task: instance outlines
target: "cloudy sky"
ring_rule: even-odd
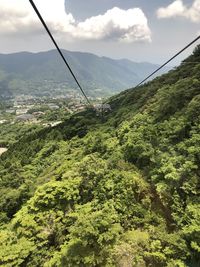
[[[70,50],[89,52],[102,56],[108,56],[114,58],[128,58],[135,61],[147,61],[157,63],[161,63],[166,60],[188,43],[200,34],[200,0],[65,0],[36,0],[34,1],[43,17],[54,35],[60,47]],[[30,51],[34,52],[48,50],[54,48],[33,10],[28,0],[0,0],[0,53],[7,53],[21,51]],[[175,64],[190,53],[194,46],[174,62]]]

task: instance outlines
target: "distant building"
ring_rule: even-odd
[[[16,110],[14,109],[6,109],[5,112],[9,114],[15,114]]]
[[[85,110],[85,105],[83,104],[75,104],[74,106],[74,110],[77,111],[81,111]]]
[[[33,112],[32,115],[36,116],[34,117],[39,117],[45,115],[45,113],[40,111],[36,111],[38,112]]]
[[[21,115],[20,115],[16,117],[16,121],[21,122],[28,122],[36,120],[35,119],[35,117],[33,115],[29,114],[23,114]]]
[[[16,111],[16,115],[20,115],[25,114],[27,113],[28,109],[17,109]]]
[[[81,111],[85,110],[86,107],[85,106],[81,106],[76,108],[77,111]]]
[[[59,106],[54,104],[48,104],[48,107],[52,110],[58,110],[59,108]]]

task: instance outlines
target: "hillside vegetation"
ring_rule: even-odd
[[[24,52],[6,55],[4,54],[0,54],[0,99],[19,95],[46,96],[52,96],[65,95],[74,92],[78,93],[77,86],[73,78],[60,58],[57,50],[47,51],[48,52],[32,53]],[[138,83],[143,77],[156,69],[158,65],[142,62],[144,63],[136,63],[126,59],[116,60],[104,57],[99,57],[93,54],[77,52],[72,52],[63,50],[63,54],[83,87],[90,96],[104,96],[111,95]],[[167,72],[167,68],[163,71]]]
[[[200,267],[200,204],[199,199],[200,157],[200,62],[200,47],[197,47],[192,55],[182,63],[180,67],[138,88],[126,91],[109,100],[113,111],[102,118],[96,116],[94,111],[90,110],[74,115],[62,124],[51,129],[44,129],[25,136],[16,143],[10,146],[9,150],[0,158],[0,221],[1,225],[0,238],[0,265],[8,267],[15,266],[73,267],[77,266],[122,267]]]

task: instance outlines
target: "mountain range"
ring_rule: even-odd
[[[35,53],[23,52],[11,54],[0,54],[0,95],[5,98],[12,95],[24,94],[27,95],[37,95],[35,96],[66,94],[70,89],[77,90],[77,86],[56,50],[51,50],[51,51]],[[126,59],[116,60],[105,57],[100,57],[90,53],[74,52],[63,50],[63,54],[77,77],[80,83],[87,93],[92,96],[112,95],[113,94],[119,92],[123,89],[132,87],[141,81],[146,76],[157,68],[158,68],[158,65],[146,62],[138,63]],[[168,68],[165,68],[163,72],[167,72]]]

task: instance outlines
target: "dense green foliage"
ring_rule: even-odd
[[[139,88],[126,91],[109,100],[113,110],[102,119],[96,116],[94,111],[90,110],[74,115],[59,126],[27,135],[18,142],[12,145],[0,159],[0,193],[1,227],[0,264],[7,267],[16,266],[72,267],[76,266],[123,267],[195,267],[200,266],[200,213],[199,190],[200,166],[200,64],[194,62],[200,62],[200,47],[197,47],[193,54],[175,70]]]
[[[0,126],[0,147],[3,146],[9,147],[11,145],[16,142],[23,137],[32,133],[38,130],[38,131],[45,127],[40,126],[42,125],[32,124],[16,123],[10,124],[12,123],[5,123],[1,125]]]

